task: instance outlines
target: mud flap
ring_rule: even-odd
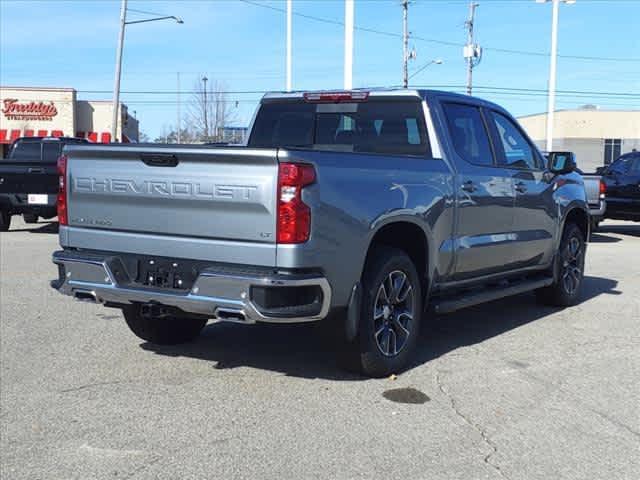
[[[360,319],[360,315],[362,290],[359,280],[353,287],[350,297],[345,325],[345,337],[348,342],[352,342],[357,337],[358,331],[358,327]]]

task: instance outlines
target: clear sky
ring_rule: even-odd
[[[179,16],[185,21],[183,25],[167,21],[128,25],[126,32],[122,84],[122,92],[166,92],[162,93],[123,93],[122,100],[138,113],[142,130],[152,138],[176,124],[177,72],[181,72],[182,99],[187,101],[196,81],[203,76],[225,85],[236,114],[236,125],[247,125],[261,93],[244,93],[285,88],[285,13],[285,1],[197,0],[129,0],[129,8]],[[96,0],[56,1],[0,0],[0,83],[4,85],[74,87],[80,99],[111,99],[120,2]],[[558,89],[562,91],[599,92],[593,95],[560,92],[556,108],[573,108],[589,103],[612,109],[640,109],[640,0],[577,0],[576,4],[560,6]],[[539,4],[532,0],[478,0],[476,23],[477,41],[485,48],[483,60],[475,70],[474,85],[492,88],[475,90],[478,95],[500,103],[517,115],[545,112],[550,42],[551,4]],[[295,89],[341,89],[343,74],[343,0],[293,0],[293,85]],[[464,24],[468,11],[467,0],[412,0],[409,12],[409,25],[418,58],[409,66],[412,72],[435,57],[443,60],[443,65],[431,65],[411,80],[414,85],[439,86],[444,89],[462,91],[466,76],[461,46],[466,40]],[[399,85],[402,77],[401,0],[356,0],[355,24],[364,30],[355,31],[354,80],[355,87]],[[146,18],[145,14],[130,12],[128,20]],[[524,93],[505,89],[532,89]],[[574,56],[600,57],[580,60]],[[515,50],[531,54],[500,51]]]

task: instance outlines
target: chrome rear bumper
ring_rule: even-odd
[[[82,300],[118,306],[136,303],[175,307],[187,313],[203,315],[222,320],[244,323],[269,322],[278,323],[293,323],[318,321],[327,316],[331,302],[331,288],[326,278],[313,274],[293,274],[273,273],[261,275],[208,268],[201,271],[189,291],[173,291],[169,289],[138,288],[124,284],[121,269],[117,268],[117,257],[65,250],[53,253],[53,262],[59,266],[60,278],[51,282],[53,287],[61,293]],[[321,292],[319,305],[311,311],[307,308],[287,308],[286,314],[278,314],[258,306],[251,297],[254,288],[305,287],[318,287]]]
[[[589,212],[590,216],[595,217],[600,217],[604,216],[606,209],[606,202],[604,199],[600,199],[599,203],[597,205],[593,204],[589,204]]]

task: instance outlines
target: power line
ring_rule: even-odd
[[[558,93],[565,94],[575,94],[589,96],[607,96],[640,98],[640,93],[604,91],[568,90],[557,90]],[[179,91],[175,90],[141,90],[135,91],[131,90],[129,91],[122,91],[122,94],[128,94],[132,95],[136,94],[145,95],[173,95],[195,93],[190,90],[183,90]],[[541,89],[492,86],[474,86],[474,89],[520,92],[534,92],[546,95],[547,89]],[[264,94],[278,90],[220,90],[218,91],[209,91],[212,93],[235,95],[256,94]],[[412,86],[412,89],[446,88],[465,88],[464,86],[454,85],[424,85]],[[78,93],[87,94],[110,94],[111,90],[77,90]],[[384,87],[371,87],[371,89],[380,88],[399,88],[401,87],[392,85]]]
[[[633,62],[640,62],[640,58],[625,58],[571,55],[567,55],[559,54],[557,57],[577,60],[592,61]],[[485,47],[484,50],[507,54],[514,54],[531,56],[548,57],[551,53],[490,47]],[[323,23],[335,25],[344,27],[344,22],[337,20],[297,12],[293,12],[294,16]],[[423,37],[412,35],[411,38],[419,41],[457,48],[464,47],[463,43]],[[355,25],[353,29],[365,32],[396,38],[402,38],[402,34],[365,27]],[[244,3],[286,14],[286,10],[272,5],[263,4],[253,0],[238,0]]]

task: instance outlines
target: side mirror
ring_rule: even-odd
[[[573,152],[550,152],[548,155],[548,161],[549,171],[554,174],[565,174],[573,172],[577,167],[574,154]]]

